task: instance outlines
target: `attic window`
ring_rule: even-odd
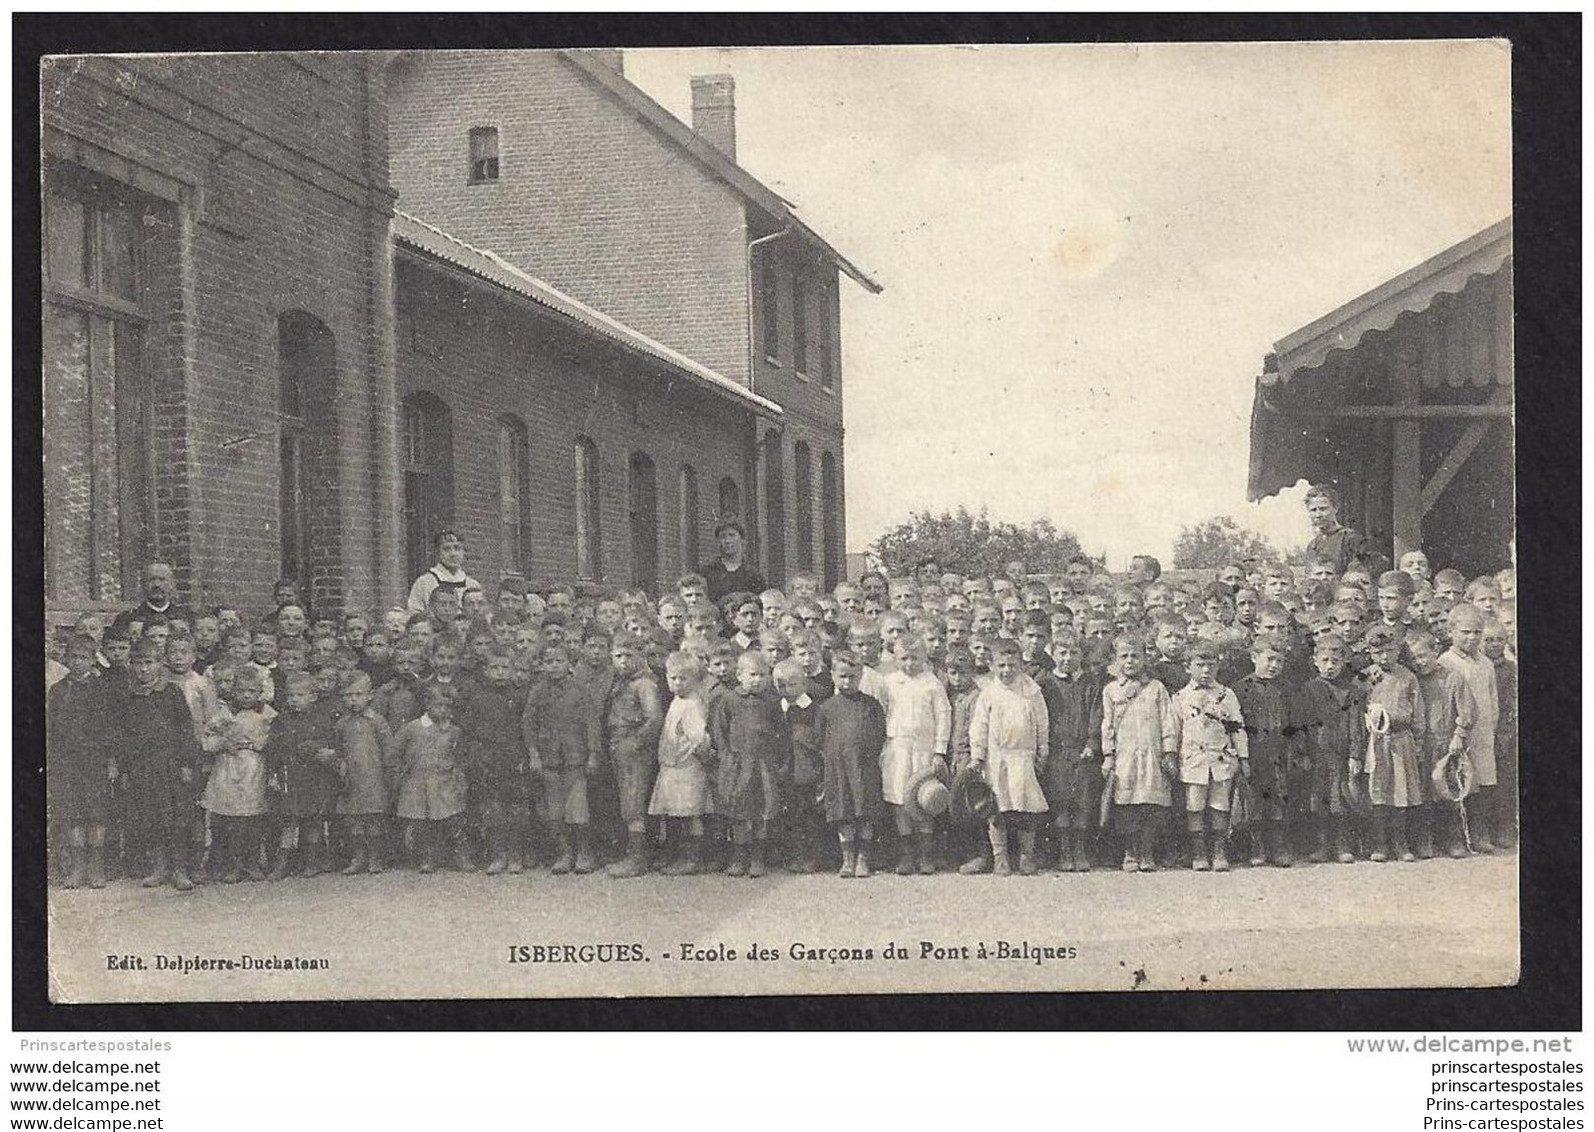
[[[469,130],[469,149],[470,159],[469,184],[497,181],[499,177],[499,156],[498,133],[496,127],[476,127]]]

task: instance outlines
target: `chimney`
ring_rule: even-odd
[[[695,132],[734,161],[736,157],[735,108],[734,98],[735,84],[732,75],[694,76],[691,81],[692,93],[692,125]]]

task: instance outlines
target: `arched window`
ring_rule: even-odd
[[[734,478],[727,476],[720,480],[718,488],[718,513],[715,521],[730,519],[741,521],[741,500],[739,488]]]
[[[837,461],[832,453],[826,451],[821,458],[821,474],[820,497],[824,585],[827,590],[831,589],[840,581],[843,574],[844,550],[841,544],[840,487]]]
[[[401,461],[403,466],[406,550],[409,577],[415,577],[431,566],[434,541],[437,534],[453,525],[453,460],[450,412],[442,401],[430,393],[415,393],[405,398],[402,406]]]
[[[500,531],[500,570],[505,573],[524,574],[530,561],[529,536],[529,478],[527,433],[524,423],[512,415],[504,415],[498,419],[498,452]]]
[[[652,593],[656,593],[658,577],[658,516],[655,466],[651,458],[643,452],[633,452],[628,462],[628,511],[631,551],[631,580],[633,585]]]
[[[783,583],[786,569],[785,554],[785,502],[782,441],[780,433],[772,430],[765,434],[764,455],[767,526],[767,563],[769,584],[776,587]]]
[[[798,568],[803,571],[812,571],[814,567],[813,493],[810,447],[806,442],[798,441],[794,447],[795,483],[795,508],[797,559]]]
[[[699,563],[699,533],[700,525],[697,474],[692,465],[686,464],[681,467],[679,491],[679,563],[681,571],[697,571]]]
[[[576,511],[576,575],[580,580],[595,581],[602,579],[600,505],[600,471],[598,450],[594,441],[586,437],[576,437],[575,493]]]
[[[332,403],[335,390],[335,340],[330,330],[319,320],[303,311],[290,311],[278,318],[280,576],[295,580],[314,604],[315,567],[331,556],[338,542],[340,520],[332,487],[336,480]]]

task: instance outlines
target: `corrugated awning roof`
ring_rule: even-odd
[[[1512,221],[1509,216],[1278,341],[1261,378],[1264,385],[1285,384],[1300,371],[1318,368],[1334,350],[1354,349],[1369,332],[1390,330],[1402,315],[1425,312],[1440,294],[1459,294],[1477,276],[1494,275],[1512,258]]]
[[[795,215],[792,204],[770,189],[617,71],[574,50],[564,50],[559,53],[566,61],[613,95],[639,117],[663,133],[720,179],[783,225],[789,225],[836,264],[839,269],[873,294],[884,290],[880,284],[836,249]]]
[[[780,406],[732,380],[532,276],[490,251],[475,247],[405,212],[394,212],[393,235],[398,242],[442,260],[499,287],[523,297],[636,354],[643,355],[719,395],[730,398],[755,411],[777,418],[784,414]]]
[[[1256,380],[1250,430],[1248,496],[1253,502],[1300,482],[1337,482],[1356,473],[1380,448],[1372,441],[1383,434],[1377,419],[1380,407],[1392,410],[1396,377],[1417,377],[1426,411],[1437,415],[1509,400],[1514,378],[1512,344],[1513,295],[1512,228],[1508,218],[1468,238],[1279,341]]]

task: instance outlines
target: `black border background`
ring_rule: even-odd
[[[872,16],[616,15],[185,16],[75,14],[13,17],[14,422],[13,1026],[15,1030],[744,1029],[1581,1030],[1580,628],[1581,400],[1581,15]],[[1519,563],[1527,584],[1520,601],[1523,809],[1531,815],[1522,849],[1522,982],[1514,988],[1480,990],[861,996],[591,1000],[533,1000],[58,1006],[47,1002],[42,773],[42,486],[40,352],[38,61],[45,53],[607,45],[647,47],[704,45],[1476,38],[1508,38],[1513,50],[1516,324]]]

